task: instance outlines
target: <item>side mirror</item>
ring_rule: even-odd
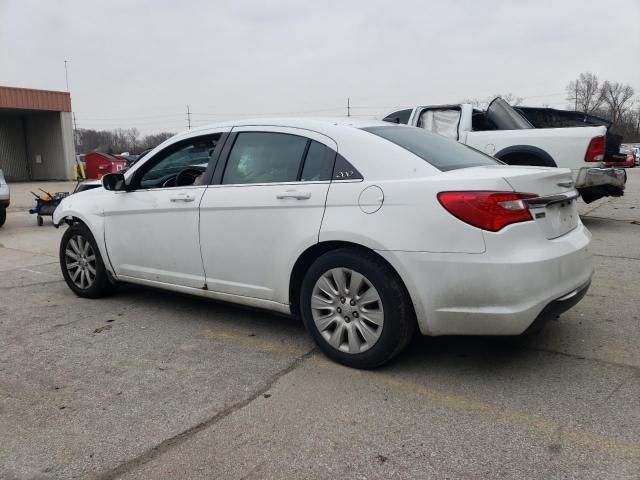
[[[125,176],[121,173],[111,173],[103,176],[102,179],[102,184],[105,190],[114,191],[126,191]]]

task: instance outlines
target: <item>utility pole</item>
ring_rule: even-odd
[[[350,99],[348,96],[347,101],[347,117],[350,117]]]
[[[191,129],[191,117],[190,108],[188,104],[187,107],[187,115],[188,129]]]
[[[76,112],[72,112],[73,131],[74,145],[74,152],[77,152],[78,143],[77,138],[77,123],[75,113]],[[66,91],[70,94],[69,86],[68,67],[68,62],[65,58],[64,62],[65,72]]]
[[[77,153],[78,147],[78,143],[77,126],[77,122],[75,112],[72,113],[73,124],[74,148],[74,149]]]
[[[67,65],[68,61],[64,59],[65,73],[66,87],[66,91],[69,92],[69,87],[68,70]]]
[[[77,121],[76,119],[75,112],[72,111],[73,134],[74,148],[74,164],[79,170],[74,174],[74,178],[80,178],[80,175],[84,176],[84,172],[79,164],[77,159],[78,149],[79,144],[78,139]],[[68,67],[68,60],[64,59],[65,75],[65,79],[66,91],[70,94],[69,84]]]

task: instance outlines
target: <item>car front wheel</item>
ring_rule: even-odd
[[[307,329],[320,348],[326,355],[340,363],[357,368],[374,368],[386,362],[402,351],[411,339],[415,328],[415,319],[410,300],[398,275],[388,264],[374,254],[346,248],[329,252],[318,258],[308,270],[302,283],[300,303],[303,320]]]
[[[80,297],[93,298],[99,298],[112,294],[116,287],[110,280],[93,235],[83,223],[75,223],[67,229],[62,238],[59,252],[61,269],[65,280],[70,289]]]

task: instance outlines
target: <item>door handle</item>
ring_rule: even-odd
[[[192,195],[188,194],[177,194],[177,195],[170,197],[170,201],[173,202],[193,202],[195,198]]]
[[[277,199],[281,199],[292,198],[299,200],[303,200],[308,199],[311,197],[311,192],[303,192],[295,190],[288,190],[283,193],[277,195]]]

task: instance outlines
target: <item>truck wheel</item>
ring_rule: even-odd
[[[513,152],[498,158],[502,161],[509,165],[529,166],[558,167],[553,161],[549,161],[548,159],[544,159],[534,154],[528,153],[521,153]]]
[[[91,298],[98,298],[110,295],[114,292],[116,287],[110,280],[105,266],[94,238],[89,229],[83,223],[75,223],[67,229],[61,240],[59,254],[62,273],[65,280],[70,289],[80,297]]]

